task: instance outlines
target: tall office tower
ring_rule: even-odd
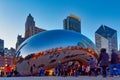
[[[16,48],[15,50],[12,46],[9,50],[10,54],[10,56],[15,56]]]
[[[23,35],[18,35],[17,38],[16,49],[18,48],[21,43],[26,39],[21,36]]]
[[[4,40],[0,39],[0,55],[3,56],[4,56]]]
[[[67,18],[63,20],[63,27],[65,30],[69,30],[81,33],[81,23],[80,18],[72,14],[71,15],[67,17]]]
[[[108,53],[110,53],[112,49],[116,50],[117,51],[118,50],[117,39],[117,31],[111,28],[104,25],[101,25],[97,31],[95,33],[95,39],[96,47],[99,53],[101,48],[106,48]]]
[[[26,39],[40,32],[45,31],[44,29],[41,29],[35,26],[35,22],[33,17],[32,17],[30,13],[27,17],[25,25],[25,39]]]

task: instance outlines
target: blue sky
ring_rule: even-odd
[[[3,39],[4,39],[5,45],[5,47],[11,48],[9,47],[15,47],[15,44],[17,40],[17,35],[20,34],[24,36],[24,33],[26,17],[27,17],[30,12],[34,18],[35,22],[36,22],[36,26],[49,30],[56,29],[63,29],[63,19],[67,17],[68,15],[73,14],[81,18],[81,27],[82,33],[94,42],[95,42],[95,36],[94,34],[96,30],[100,27],[101,24],[106,25],[116,30],[117,30],[118,36],[118,44],[120,44],[120,4],[120,0],[0,0],[0,38]]]

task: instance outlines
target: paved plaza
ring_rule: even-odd
[[[92,77],[85,76],[73,77],[56,77],[50,76],[52,77],[1,77],[0,80],[120,80],[120,77],[116,76],[117,77],[109,77],[103,78],[102,76]]]

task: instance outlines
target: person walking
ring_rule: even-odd
[[[98,65],[99,63],[101,68],[102,66],[102,73],[103,77],[106,77],[107,75],[106,70],[109,64],[109,57],[107,52],[106,54],[106,49],[104,48],[102,48],[100,52],[99,58],[98,61]]]

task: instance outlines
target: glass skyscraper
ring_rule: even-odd
[[[97,31],[95,33],[95,37],[96,47],[99,52],[101,48],[106,48],[108,53],[110,53],[112,49],[116,50],[117,51],[118,50],[117,39],[117,31],[107,26],[103,25],[101,25]]]
[[[80,18],[79,18],[76,16],[72,14],[71,15],[67,17],[67,18],[63,20],[63,26],[65,30],[69,30],[81,33],[81,25]]]

